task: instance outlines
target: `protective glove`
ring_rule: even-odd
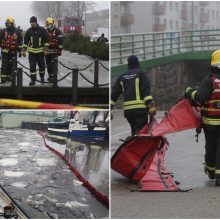
[[[44,56],[47,56],[48,54],[48,50],[44,50],[43,52]]]
[[[23,48],[21,51],[21,55],[24,57],[26,57],[26,50]]]
[[[156,115],[156,108],[155,103],[153,100],[152,102],[148,104],[148,113],[151,115]]]
[[[57,55],[60,56],[62,55],[62,50],[58,50]]]
[[[189,99],[191,100],[191,95],[194,90],[192,87],[187,87],[185,91],[185,92],[184,96]]]

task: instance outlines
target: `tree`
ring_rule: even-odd
[[[62,17],[79,17],[83,19],[85,12],[85,11],[92,10],[94,6],[96,3],[95,2],[75,1],[67,1],[69,2],[61,1],[34,1],[31,6],[33,12],[41,21],[45,21],[47,17],[51,17],[57,20]]]

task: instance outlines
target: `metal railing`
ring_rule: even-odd
[[[187,52],[198,51],[208,51],[215,50],[220,48],[220,29],[212,29],[208,30],[195,30],[183,31],[165,32],[143,33],[130,34],[116,35],[111,35],[111,56],[112,66],[123,64],[127,62],[127,57],[133,54],[139,57],[140,60],[144,60],[181,53]]]
[[[94,61],[90,63],[87,67],[80,69],[76,67],[75,68],[71,68],[65,65],[61,62],[56,60],[56,64],[55,69],[56,67],[56,73],[53,81],[49,81],[43,82],[39,80],[36,79],[36,82],[38,82],[42,84],[53,84],[53,86],[57,86],[57,83],[63,80],[67,77],[71,75],[72,77],[72,86],[71,84],[72,92],[72,103],[73,105],[77,105],[78,92],[78,77],[79,75],[96,89],[97,89],[104,86],[109,86],[109,82],[101,84],[99,82],[99,74],[100,70],[99,69],[100,67],[108,71],[110,70],[102,64],[98,59],[95,59]],[[11,59],[13,60],[10,60],[12,66],[11,81],[11,87],[15,88],[16,90],[16,94],[17,94],[16,98],[20,100],[23,99],[23,79],[24,73],[27,77],[31,78],[31,75],[27,72],[24,70],[31,70],[15,59]],[[91,67],[93,64],[94,66],[94,82],[93,82],[86,77],[82,72]],[[59,79],[58,79],[57,75],[58,67],[58,63],[68,70],[70,70],[70,72],[66,74],[66,75]],[[22,67],[17,68],[17,64]],[[0,80],[1,78],[1,73],[0,75]],[[0,84],[5,84],[1,82]],[[55,62],[52,62],[50,65]]]

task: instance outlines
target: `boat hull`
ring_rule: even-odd
[[[60,129],[54,129],[50,128],[49,127],[48,132],[51,134],[67,137],[95,137],[93,138],[98,137],[96,138],[100,137],[104,138],[106,135],[106,130],[75,130],[69,131],[65,129],[66,130]]]

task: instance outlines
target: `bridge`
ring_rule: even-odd
[[[143,33],[116,35],[111,36],[111,70],[112,76],[115,76],[126,70],[126,64],[128,56],[133,54],[139,57],[140,63],[142,68],[149,69],[160,65],[174,62],[178,61],[191,60],[210,60],[211,53],[216,49],[220,48],[220,30],[218,29],[210,30],[197,30],[181,31],[165,32]]]
[[[18,60],[11,60],[14,70],[12,76],[12,83],[0,83],[0,99],[14,99],[61,104],[71,104],[75,106],[80,106],[108,108],[109,98],[109,72],[108,61],[101,61],[97,59],[92,59],[86,56],[72,53],[65,51],[57,63],[58,73],[55,82],[47,82],[48,75],[46,70],[45,79],[46,82],[42,83],[39,80],[39,75],[37,72],[37,82],[35,86],[29,86],[30,78],[29,62],[27,58],[18,58]],[[18,69],[16,71],[16,65]]]
[[[127,56],[134,54],[139,58],[141,68],[146,69],[148,73],[151,83],[151,91],[157,102],[159,109],[168,109],[175,101],[179,99],[184,92],[186,86],[197,86],[208,72],[208,68],[210,64],[210,60],[212,52],[220,47],[220,29],[210,30],[197,30],[181,31],[165,32],[143,33],[116,35],[111,36],[111,70],[112,82],[114,82],[115,78],[127,70]]]

